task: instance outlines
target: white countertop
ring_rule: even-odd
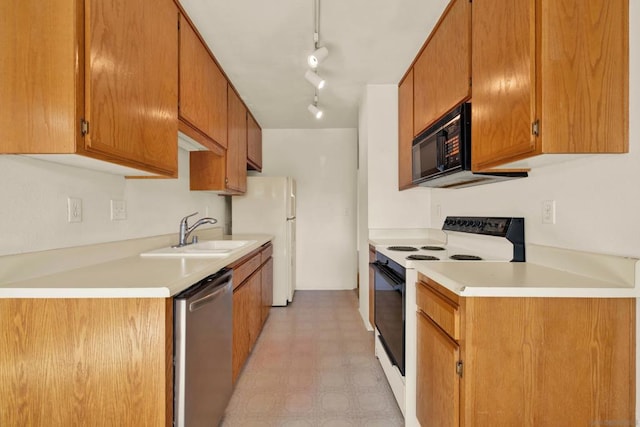
[[[460,262],[424,263],[415,267],[418,272],[427,276],[457,294],[463,296],[490,297],[622,297],[637,298],[638,290],[623,283],[602,280],[527,262],[522,263],[512,262],[483,262],[464,261]]]
[[[397,257],[405,268],[421,273],[461,296],[486,297],[583,297],[619,298],[623,297],[636,298],[640,296],[640,261],[636,258],[584,252],[573,250],[528,244],[526,248],[527,262],[429,261],[412,261]],[[419,237],[414,240],[403,235],[396,238],[385,235],[382,239],[377,236],[370,237],[369,242],[384,254],[388,245],[410,245],[437,244],[437,240]],[[407,274],[409,283],[416,275]]]
[[[232,252],[229,256],[221,258],[156,258],[142,257],[137,254],[71,269],[22,280],[0,283],[0,298],[124,298],[171,297],[195,283],[248,254],[274,238],[270,235],[244,235],[224,236],[228,240],[251,240],[256,242]],[[13,256],[19,263],[20,256]],[[111,245],[117,247],[117,243]]]

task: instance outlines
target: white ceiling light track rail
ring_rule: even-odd
[[[322,110],[318,107],[318,91],[326,86],[326,80],[319,75],[317,69],[318,65],[328,56],[329,52],[327,48],[323,46],[319,46],[320,9],[320,0],[314,0],[314,51],[308,56],[307,61],[311,69],[307,70],[305,74],[305,79],[315,87],[313,104],[309,104],[308,109],[316,119],[320,119],[323,114]]]

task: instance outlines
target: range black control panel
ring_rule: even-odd
[[[501,237],[505,238],[514,244],[514,261],[525,261],[524,246],[524,218],[518,217],[456,217],[448,216],[443,223],[442,230]]]
[[[506,237],[512,223],[517,227],[519,222],[524,223],[524,218],[494,217],[447,217],[444,222],[442,229],[445,230],[477,234],[494,235],[492,236]]]

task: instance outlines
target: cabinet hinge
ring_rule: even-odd
[[[535,120],[532,124],[532,134],[535,136],[539,136],[539,130],[540,124],[539,120]]]
[[[82,118],[80,123],[81,127],[81,133],[83,137],[89,133],[89,122],[83,119]]]
[[[225,184],[228,184],[229,180],[228,177],[225,177]]]
[[[473,78],[469,77],[469,87],[472,87],[472,79]]]
[[[463,374],[463,363],[461,360],[456,363],[456,374],[460,377],[462,378]]]

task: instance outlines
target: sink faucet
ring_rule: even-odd
[[[187,240],[190,234],[198,227],[204,224],[213,224],[217,223],[217,219],[209,217],[204,217],[195,222],[192,226],[188,226],[188,218],[198,214],[198,211],[182,218],[180,222],[179,239],[179,243],[175,247],[180,247],[188,245]]]

